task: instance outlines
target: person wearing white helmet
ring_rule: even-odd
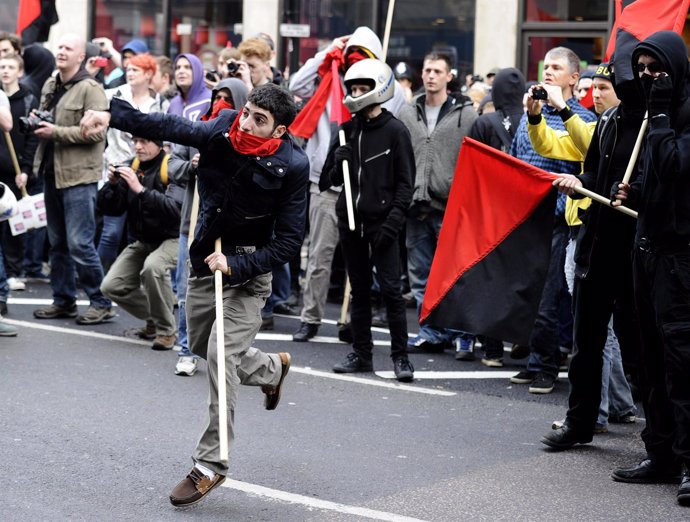
[[[343,162],[347,161],[349,167],[355,230],[349,230],[345,192],[341,192],[336,204],[340,241],[351,286],[352,303],[351,320],[353,339],[353,349],[344,362],[333,366],[335,373],[351,373],[372,371],[371,297],[372,267],[376,268],[377,278],[386,307],[391,337],[391,354],[396,378],[405,383],[414,379],[414,371],[407,355],[407,324],[400,282],[401,268],[399,249],[399,239],[411,201],[414,173],[414,156],[409,132],[406,127],[381,105],[394,97],[395,81],[390,67],[380,60],[364,59],[351,66],[345,74],[344,81],[347,91],[344,103],[354,118],[340,127],[347,137],[347,144],[340,146],[332,146],[325,163],[319,186],[322,191],[333,185],[342,185],[344,181]]]

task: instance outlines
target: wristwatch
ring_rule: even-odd
[[[146,187],[142,187],[142,190],[136,195],[140,198],[142,198],[144,193],[147,191]]]

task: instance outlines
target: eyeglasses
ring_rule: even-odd
[[[645,70],[649,71],[649,73],[653,74],[663,72],[664,69],[663,64],[659,62],[655,62],[647,64],[640,62],[638,62],[636,66],[638,73],[644,73]]]

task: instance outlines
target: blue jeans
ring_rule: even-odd
[[[103,226],[97,250],[99,256],[102,261],[109,266],[116,260],[120,252],[120,246],[125,229],[127,214],[126,212],[119,216],[103,216]]]
[[[76,274],[93,307],[111,307],[111,301],[104,296],[100,289],[103,277],[103,270],[94,243],[96,225],[95,218],[95,206],[97,191],[97,183],[75,186],[57,190],[54,175],[46,175],[44,192],[47,215],[47,226],[50,245],[51,277],[54,305],[68,307],[75,303],[77,294]]]
[[[262,317],[270,317],[273,313],[273,309],[276,304],[285,302],[290,295],[290,284],[291,284],[289,263],[287,263],[278,268],[274,268],[272,272],[273,276],[272,283],[272,292],[265,305],[262,311]]]
[[[189,350],[188,342],[186,314],[186,303],[187,285],[189,274],[189,267],[188,262],[189,258],[188,241],[188,236],[180,233],[179,240],[178,258],[175,276],[176,286],[176,294],[178,302],[178,344],[181,348],[177,356],[198,357]]]
[[[420,219],[416,217],[407,218],[406,238],[407,256],[410,287],[417,304],[418,318],[420,313],[431,266],[435,252],[443,218],[443,214],[439,211],[433,211]],[[425,324],[420,327],[419,336],[433,344],[450,343],[457,337],[472,339],[473,335],[455,329],[443,328]]]
[[[608,333],[603,353],[601,400],[597,424],[601,426],[607,426],[609,415],[620,416],[631,413],[636,413],[636,409],[623,368],[619,342],[613,330],[613,319],[611,319],[608,329]]]
[[[530,354],[527,366],[527,370],[531,372],[543,372],[556,377],[558,373],[561,355],[559,347],[560,343],[559,328],[559,313],[562,296],[562,292],[566,285],[564,271],[565,255],[568,238],[568,229],[563,217],[557,217],[554,225],[552,240],[551,256],[545,283],[534,326],[530,338]]]

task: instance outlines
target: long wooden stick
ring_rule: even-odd
[[[385,28],[384,32],[384,36],[382,48],[383,48],[381,60],[385,62],[387,54],[390,39],[390,35],[392,24],[395,5],[395,0],[389,0],[388,5],[388,9]]]
[[[598,202],[632,217],[637,218],[639,213],[627,207],[623,206],[612,206],[610,200],[594,192],[584,188],[580,187],[573,187],[573,190]]]
[[[21,170],[18,161],[11,137],[10,133],[8,131],[4,131],[4,135],[8,148],[14,168],[17,177],[21,174]],[[21,189],[22,198],[27,197],[28,193],[24,185]]]
[[[351,183],[348,163],[345,159],[342,163],[346,204],[348,223],[349,231],[355,231],[354,210]],[[344,131],[341,129],[339,132],[339,142],[340,146],[344,146],[346,142]]]
[[[346,279],[344,293],[343,302],[341,308],[340,320],[339,324],[344,326],[347,322],[347,313],[350,300],[351,285],[350,283],[349,276],[346,275]]]
[[[228,460],[227,402],[226,391],[225,348],[224,341],[223,286],[223,273],[219,270],[214,271],[215,295],[216,329],[217,351],[217,379],[219,418],[219,446],[220,460],[226,464]],[[215,252],[218,253],[222,252],[221,238],[215,240]]]
[[[628,184],[637,161],[641,147],[642,142],[648,125],[648,112],[646,112],[632,152],[632,154],[623,178],[622,183]]]

